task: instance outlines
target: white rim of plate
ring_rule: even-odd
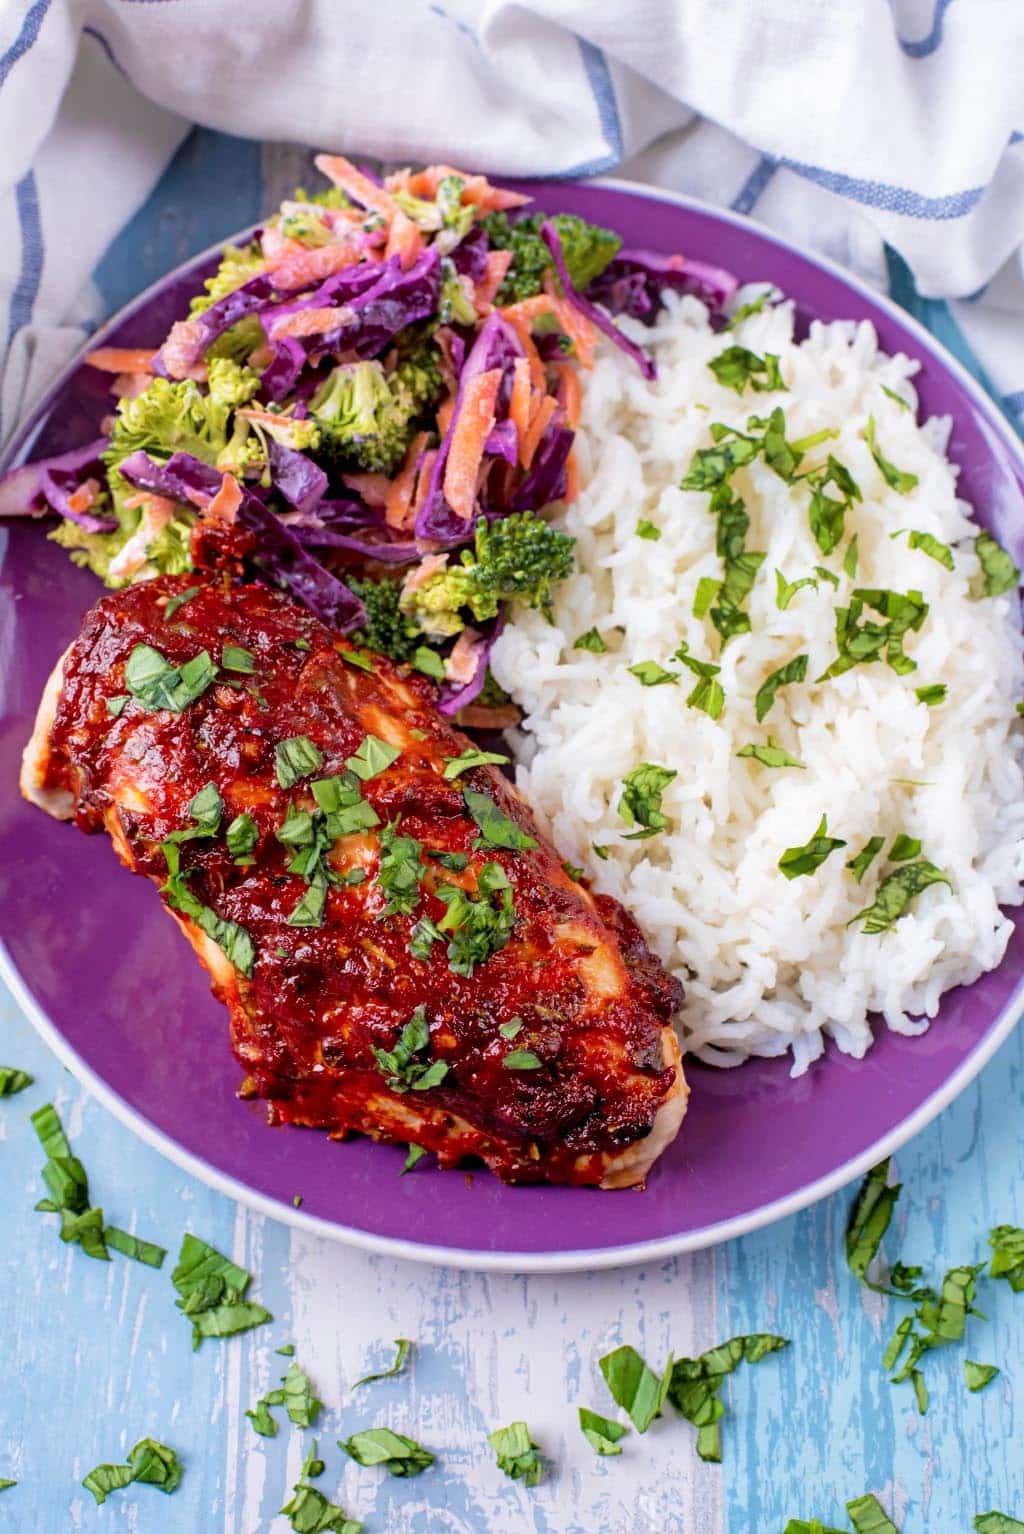
[[[762,1207],[686,1233],[623,1246],[548,1253],[503,1251],[485,1252],[426,1244],[378,1235],[303,1212],[260,1193],[189,1152],[142,1115],[95,1073],[67,1042],[29,990],[5,945],[0,939],[0,974],[37,1031],[59,1059],[104,1107],[171,1162],[237,1202],[295,1228],[370,1252],[407,1260],[476,1271],[549,1274],[622,1268],[708,1248],[773,1224],[837,1192],[904,1145],[956,1099],[1007,1040],[1024,1011],[1024,974],[988,1033],[939,1089],[884,1135],[824,1177]],[[1024,448],[997,406],[963,365],[909,313],[832,260],[811,252],[757,223],[759,236],[820,268],[880,308],[911,332],[921,349],[955,377],[973,399],[1024,472]],[[232,236],[193,256],[140,293],[99,328],[72,359],[32,412],[37,424],[17,456],[23,462],[65,378],[125,316],[184,270],[217,253]],[[614,177],[599,177],[593,182],[612,192],[649,197],[745,229],[756,221],[685,195]]]

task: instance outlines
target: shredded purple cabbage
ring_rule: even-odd
[[[159,462],[140,449],[125,458],[118,466],[119,472],[131,483],[145,490],[193,505],[203,506],[220,490],[224,477],[222,473],[191,454],[184,452],[175,453],[164,463]]]
[[[489,242],[485,229],[479,224],[475,224],[451,253],[450,258],[455,269],[460,275],[469,277],[474,284],[481,282],[486,274],[486,260],[489,249]]]
[[[328,475],[303,453],[269,439],[269,462],[273,486],[289,504],[302,514],[308,514],[314,511],[323,498],[328,486]]]
[[[548,219],[541,224],[540,233],[551,254],[567,300],[599,329],[635,360],[646,378],[653,379],[657,376],[654,362],[634,342],[630,341],[604,312],[574,288],[563,256],[560,238],[554,224]]]
[[[345,583],[332,574],[311,555],[291,530],[251,492],[244,491],[237,515],[237,524],[254,533],[258,540],[258,548],[253,557],[256,563],[324,623],[343,632],[349,632],[365,623],[366,613],[362,602]]]
[[[567,463],[574,439],[574,432],[560,423],[557,411],[537,449],[529,469],[516,495],[512,509],[516,512],[532,510],[563,498],[567,491]]]
[[[702,262],[689,260],[679,256],[665,256],[643,249],[622,249],[587,289],[588,298],[601,304],[613,314],[626,314],[648,325],[652,324],[663,305],[663,294],[666,289],[698,297],[715,312],[720,312],[735,293],[739,281],[728,271]]]
[[[439,711],[447,717],[452,717],[476,699],[484,687],[491,651],[504,626],[505,616],[503,607],[495,619],[480,629],[482,642],[477,651],[476,669],[470,681],[459,684],[447,682],[443,683],[438,694],[437,705]]]
[[[49,510],[68,518],[88,532],[108,532],[117,528],[116,520],[71,510],[68,503],[70,494],[86,479],[97,476],[103,483],[105,476],[100,456],[109,447],[107,438],[99,438],[79,448],[25,465],[13,470],[0,481],[0,517],[43,516]]]
[[[272,359],[261,375],[260,386],[260,395],[274,402],[279,402],[287,397],[294,389],[306,362],[305,350],[294,337],[285,337],[274,342]]]

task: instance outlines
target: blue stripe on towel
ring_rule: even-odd
[[[906,217],[934,220],[948,220],[963,217],[977,205],[987,188],[980,186],[936,197],[929,197],[909,189],[882,182],[870,181],[784,158],[779,163],[805,178],[847,199]]]
[[[936,0],[931,29],[922,39],[909,41],[898,36],[900,47],[906,56],[917,59],[929,56],[942,46],[945,14],[953,0]]]
[[[730,204],[731,210],[744,214],[751,211],[773,177],[778,166],[778,160],[764,154],[759,160]]]
[[[13,43],[0,58],[0,87],[4,83],[11,69],[34,45],[52,0],[36,0],[25,16],[18,36]]]

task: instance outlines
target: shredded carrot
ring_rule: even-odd
[[[520,456],[524,469],[532,462],[538,447],[557,408],[557,402],[552,396],[545,394],[539,398],[534,394],[534,407],[528,429],[520,444]]]
[[[300,246],[298,252],[287,254],[277,261],[268,259],[267,267],[274,275],[274,287],[282,292],[297,290],[324,280],[339,271],[358,262],[360,258],[360,250],[353,242],[326,245],[310,250]]]
[[[516,430],[520,465],[525,467],[526,461],[523,456],[525,442],[529,427],[531,407],[530,363],[527,357],[517,357],[513,365],[513,378],[509,406],[509,416]]]
[[[531,323],[528,318],[523,318],[515,312],[518,306],[514,305],[498,311],[514,330],[529,364],[531,385],[542,390],[545,386],[545,375],[543,362],[532,339]]]
[[[422,559],[419,564],[411,569],[403,581],[403,592],[410,593],[420,588],[428,582],[434,575],[447,569],[447,555],[443,553],[432,553]]]
[[[436,414],[438,429],[442,437],[446,434],[450,426],[455,406],[456,395],[452,392],[441,404],[438,408]]]
[[[466,627],[460,633],[444,664],[446,680],[464,684],[472,681],[476,674],[480,650],[483,640],[479,632],[471,627]]]
[[[426,499],[432,476],[433,469],[437,456],[437,449],[431,449],[423,454],[419,469],[414,493],[410,509],[410,518],[413,526],[420,510]]]
[[[363,207],[381,214],[390,222],[397,210],[397,205],[390,192],[375,183],[344,157],[321,154],[314,159],[316,166],[331,182]]]
[[[572,363],[567,362],[555,364],[555,370],[559,378],[558,397],[566,417],[567,424],[574,429],[578,426],[581,412],[582,399],[578,372]]]
[[[477,175],[468,178],[461,199],[463,203],[470,203],[483,211],[503,211],[522,206],[530,202],[531,198],[526,195],[495,187],[489,183],[485,177]]]
[[[271,335],[275,341],[285,337],[297,337],[323,334],[337,329],[344,318],[346,311],[342,308],[330,306],[296,310],[272,324]]]
[[[539,317],[550,314],[555,317],[560,327],[572,339],[580,365],[588,368],[592,366],[592,352],[597,338],[595,329],[587,319],[562,298],[549,292],[544,292],[522,300],[499,311],[508,322],[514,325],[520,335],[522,326],[532,330],[533,322]]]
[[[242,492],[237,479],[227,472],[223,477],[220,488],[208,503],[205,514],[208,521],[229,524],[233,523],[242,500]]]
[[[382,473],[352,473],[341,475],[343,483],[358,494],[368,505],[379,508],[385,508],[392,481]]]
[[[152,373],[156,353],[150,348],[101,347],[87,354],[85,360],[90,365],[100,370],[117,374]]]
[[[148,373],[131,372],[129,373],[118,373],[111,382],[109,391],[116,399],[129,398],[134,398],[147,390],[152,382],[152,375]]]
[[[412,515],[412,503],[418,469],[418,461],[429,439],[429,433],[421,432],[416,435],[409,445],[401,469],[391,484],[385,504],[385,520],[388,526],[402,530],[410,528],[414,519]]]
[[[481,280],[476,284],[474,296],[474,306],[479,316],[485,317],[490,311],[497,294],[512,262],[513,257],[512,252],[499,250],[488,253],[485,259],[485,273]]]
[[[99,483],[95,478],[90,478],[85,481],[69,496],[68,503],[69,507],[72,511],[81,513],[89,510],[96,502],[100,489]]]
[[[299,241],[284,235],[280,224],[268,224],[263,230],[260,237],[260,249],[268,269],[281,265],[288,260],[300,258],[308,253],[308,248]]]
[[[128,509],[142,507],[158,516],[168,520],[173,516],[177,503],[170,499],[149,491],[140,491],[125,499],[123,504]]]
[[[580,474],[575,449],[571,449],[566,464],[566,491],[563,499],[567,504],[577,499],[580,491]]]
[[[422,234],[418,227],[404,212],[401,208],[397,208],[392,220],[385,250],[386,259],[397,254],[402,270],[408,270],[422,252],[424,243]]]
[[[182,320],[174,323],[160,351],[162,361],[171,379],[180,380],[188,377],[195,361],[196,353],[201,350],[203,334],[198,322],[194,320]]]
[[[405,190],[414,196],[431,201],[436,197],[441,181],[452,176],[459,176],[465,182],[460,201],[465,205],[471,204],[484,211],[505,210],[523,205],[531,200],[528,196],[493,187],[483,175],[472,175],[448,165],[432,165],[417,173],[401,172],[388,178],[388,187],[393,190]]]
[[[503,372],[498,368],[476,375],[464,387],[461,405],[454,427],[445,466],[444,483],[445,498],[455,514],[467,522],[472,516],[477,487],[477,478],[486,442],[495,422],[495,405]]]

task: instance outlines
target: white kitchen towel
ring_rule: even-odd
[[[922,293],[959,300],[954,311],[998,389],[1024,412],[1024,9],[1019,0],[443,0],[31,0],[9,0],[0,10],[0,337],[2,430],[7,434],[89,319],[88,278],[102,252],[154,183],[192,121],[262,140],[284,140],[394,161],[442,159],[497,174],[581,176],[614,169],[745,211],[883,284],[885,241],[905,257]]]

